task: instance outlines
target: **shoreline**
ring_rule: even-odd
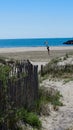
[[[4,48],[0,48],[0,53],[8,53],[21,52],[26,52],[31,51],[29,52],[34,51],[47,51],[46,45],[45,47],[18,47]],[[73,48],[73,46],[50,46],[50,50],[72,50]]]

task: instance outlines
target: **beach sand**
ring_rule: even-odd
[[[0,57],[4,57],[12,59],[24,60],[25,58],[25,60],[29,59],[33,65],[38,65],[38,69],[39,71],[42,64],[44,65],[49,62],[52,58],[58,57],[66,55],[66,52],[68,54],[72,54],[73,52],[73,46],[65,47],[61,47],[63,46],[59,47],[50,47],[50,52],[48,56],[48,52],[46,47],[23,47],[9,48],[0,48]]]
[[[50,47],[50,52],[48,56],[48,52],[46,47],[23,47],[9,48],[0,48],[0,57],[3,57],[13,59],[24,60],[25,58],[25,60],[29,59],[33,65],[38,65],[38,70],[40,70],[41,66],[41,65],[45,65],[47,63],[53,58],[63,56],[65,56],[67,52],[67,54],[72,54],[73,52],[73,46],[68,46],[70,47],[64,46],[66,47],[59,46],[61,47]]]
[[[3,57],[11,58],[16,59],[29,59],[30,61],[37,62],[48,62],[49,60],[50,59],[55,57],[64,56],[66,53],[71,54],[73,53],[73,46],[68,46],[70,47],[50,47],[50,52],[48,56],[47,48],[45,47],[23,47],[9,48],[0,48],[0,56]]]
[[[50,109],[50,116],[43,116],[41,117],[43,130],[73,130],[73,85],[73,81],[70,81],[65,84],[64,85],[64,81],[62,80],[57,80],[57,78],[55,82],[55,80],[51,80],[47,79],[43,81],[42,84],[44,87],[53,88],[59,90],[63,97],[62,96],[62,100],[63,106],[59,107],[59,110],[57,111],[52,110],[54,109]],[[71,127],[72,129],[67,129]]]

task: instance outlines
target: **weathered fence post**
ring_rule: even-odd
[[[43,76],[43,65],[41,65],[41,76]]]
[[[38,98],[38,65],[35,65],[34,68],[34,100],[37,100]]]
[[[3,92],[3,83],[0,79],[0,110],[4,110],[4,105],[6,104],[3,104],[3,95],[4,97]]]

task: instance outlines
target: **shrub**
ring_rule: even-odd
[[[43,111],[44,109],[41,108],[43,107],[45,108],[45,113],[46,112],[47,112],[47,108],[48,110],[47,105],[46,104],[50,103],[54,106],[62,106],[63,105],[61,101],[60,100],[60,99],[62,96],[59,91],[56,90],[52,88],[49,88],[49,89],[42,86],[41,88],[40,86],[39,94],[39,98],[37,102],[36,103],[36,108],[35,109],[38,114],[43,114],[44,112]],[[47,113],[48,115],[49,113],[50,112]],[[43,106],[45,106],[47,107],[45,107]]]
[[[18,117],[26,123],[27,123],[34,127],[39,128],[41,127],[41,122],[36,114],[32,112],[28,112],[26,109],[22,108],[23,109],[19,109],[17,113]]]
[[[41,127],[41,123],[37,115],[31,112],[27,114],[26,121],[28,123],[31,125],[36,127],[39,128]]]
[[[56,91],[56,93],[48,97],[48,100],[55,106],[62,106],[63,105],[61,101],[60,100],[60,99],[62,96],[59,91]]]
[[[45,76],[48,75],[48,76],[51,75],[53,77],[62,78],[62,75],[64,78],[64,75],[69,74],[71,74],[72,76],[73,72],[73,65],[71,64],[67,64],[62,66],[58,65],[58,62],[61,60],[59,59],[55,59],[51,60],[48,64],[44,66],[42,71],[42,75],[41,75],[43,78],[43,80]],[[66,57],[67,57],[67,56],[66,55]]]

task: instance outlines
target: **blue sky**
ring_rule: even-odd
[[[55,37],[73,37],[73,0],[0,0],[0,38],[43,38],[48,37],[46,38]]]

